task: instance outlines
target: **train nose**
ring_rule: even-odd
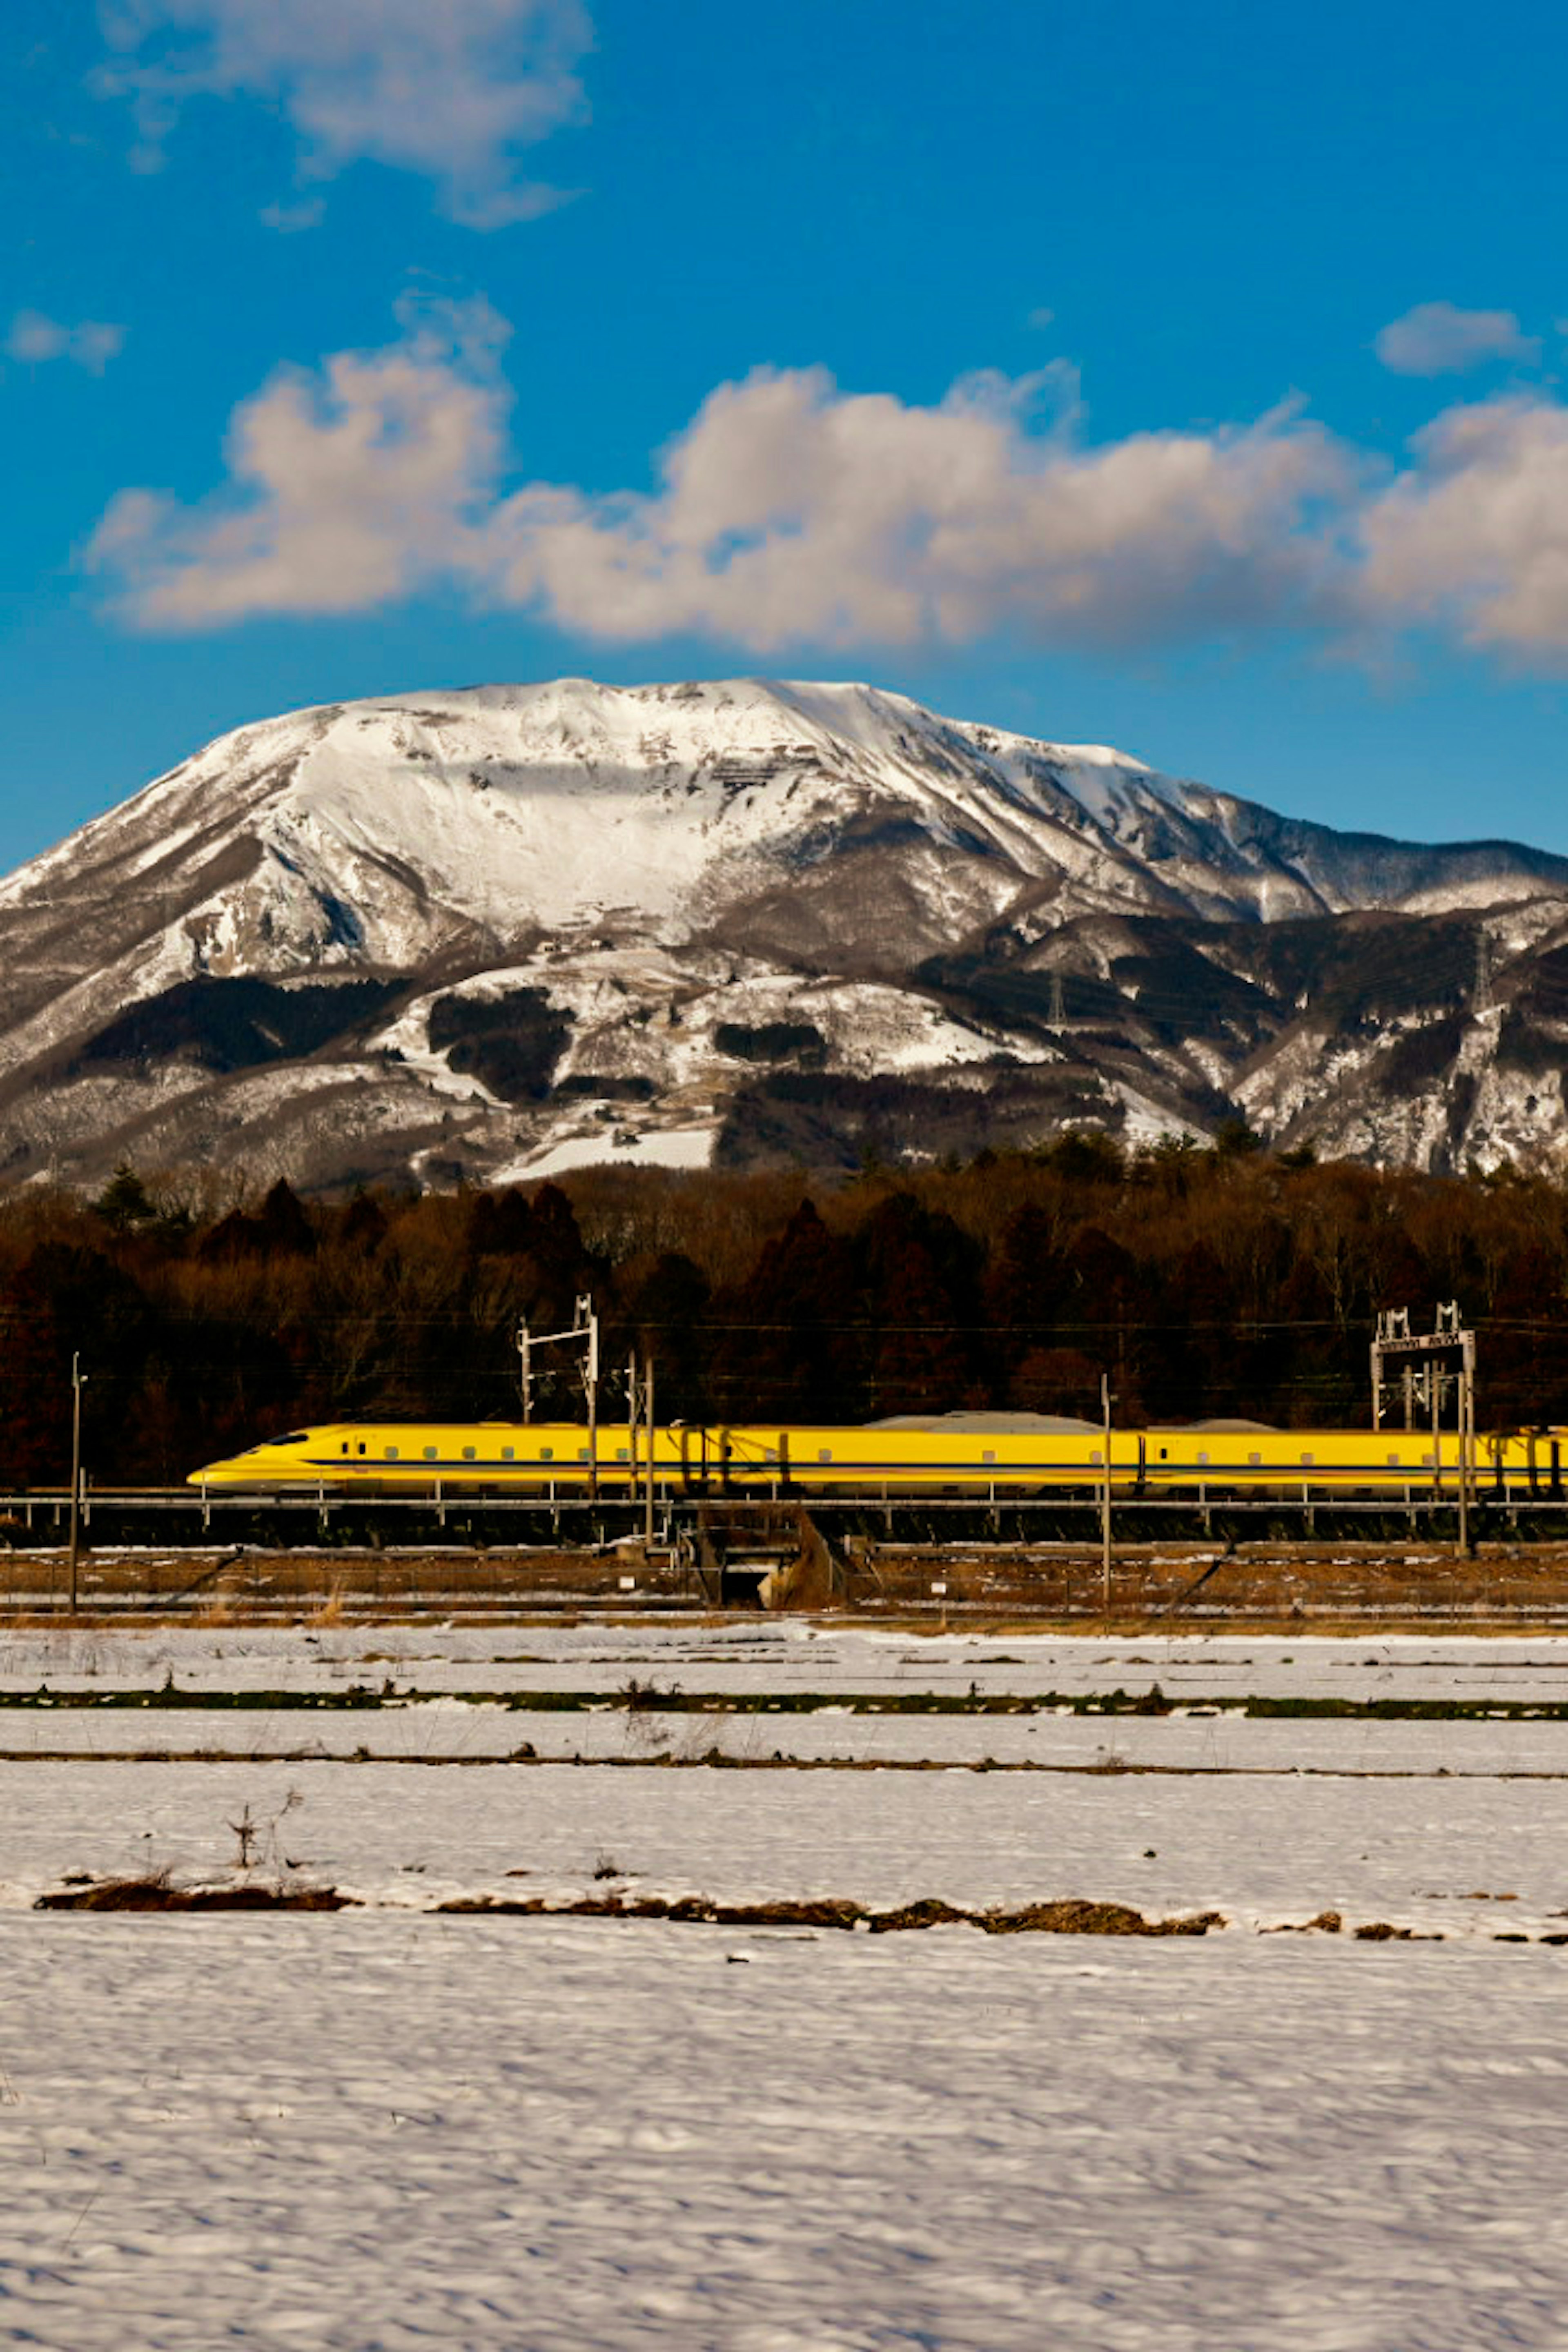
[[[201,1466],[187,1475],[185,1484],[199,1487],[214,1483],[242,1478],[248,1474],[255,1475],[258,1466],[253,1463],[246,1465],[233,1458],[223,1458]]]

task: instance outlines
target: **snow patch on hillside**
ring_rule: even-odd
[[[662,1167],[697,1171],[710,1164],[717,1125],[701,1128],[634,1129],[623,1126],[570,1137],[499,1167],[489,1181],[499,1186],[535,1181],[579,1168],[607,1163],[622,1167]]]

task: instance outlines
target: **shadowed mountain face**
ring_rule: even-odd
[[[1422,847],[1297,823],[1096,747],[1060,747],[948,719],[868,687],[730,682],[621,689],[572,680],[403,697],[298,712],[226,736],[0,885],[0,1177],[100,1181],[121,1159],[145,1169],[199,1161],[324,1188],[381,1178],[513,1180],[589,1160],[846,1165],[1024,1143],[1068,1125],[1205,1133],[1240,1116],[1269,1141],[1430,1168],[1558,1160],[1568,1142],[1568,861],[1503,843]]]

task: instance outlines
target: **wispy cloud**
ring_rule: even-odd
[[[1530,363],[1540,357],[1540,340],[1524,335],[1516,314],[1503,310],[1466,310],[1444,300],[1418,305],[1382,329],[1373,346],[1380,362],[1393,372],[1423,377],[1463,372],[1490,362],[1508,359]]]
[[[371,159],[435,180],[446,211],[467,225],[488,229],[534,216],[560,201],[559,192],[521,176],[520,154],[585,111],[575,68],[592,41],[583,0],[100,0],[100,18],[116,59],[99,78],[101,89],[133,101],[140,139],[135,159],[142,169],[157,169],[179,114],[192,99],[249,97],[281,108],[299,138],[301,182],[326,180],[357,160]],[[275,208],[278,226],[300,226],[303,216],[298,207]]]
[[[965,643],[987,635],[1053,644],[1139,646],[1279,630],[1383,641],[1415,627],[1544,667],[1568,667],[1568,407],[1544,394],[1453,406],[1433,418],[1395,468],[1287,408],[1216,431],[1147,431],[1098,445],[1088,438],[1072,371],[1060,364],[1023,379],[970,376],[931,407],[839,388],[823,370],[764,371],[717,388],[658,458],[653,487],[594,495],[570,484],[518,480],[500,357],[507,328],[487,304],[408,307],[396,343],[277,376],[234,415],[226,483],[195,507],[142,488],[122,493],[107,510],[88,554],[130,621],[151,629],[191,630],[265,615],[362,613],[436,585],[460,587],[484,605],[528,611],[586,636],[627,643],[691,633],[754,650]]]
[[[262,207],[259,215],[263,225],[285,234],[298,233],[319,226],[326,212],[326,199],[317,194],[288,202],[275,202]]]
[[[5,336],[5,352],[11,359],[33,364],[65,360],[100,375],[123,346],[126,331],[123,326],[89,320],[68,326],[36,310],[23,310],[15,315]]]

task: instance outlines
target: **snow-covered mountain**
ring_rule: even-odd
[[[1423,847],[1298,823],[1098,747],[1054,745],[949,719],[868,686],[721,682],[616,688],[577,679],[386,698],[296,712],[230,733],[0,884],[0,1175],[97,1179],[121,1158],[145,1168],[201,1160],[321,1185],[383,1176],[519,1178],[591,1158],[698,1163],[966,1150],[1082,1122],[1200,1133],[1242,1112],[1266,1136],[1418,1164],[1556,1155],[1568,1134],[1560,1073],[1568,1025],[1568,861],[1501,843]]]

